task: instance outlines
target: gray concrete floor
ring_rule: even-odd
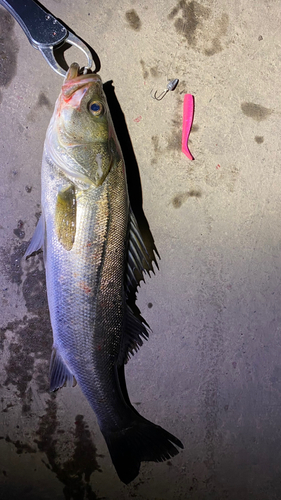
[[[201,500],[209,499],[272,500],[281,498],[281,251],[280,64],[281,58],[280,3],[266,0],[217,0],[193,1],[159,0],[155,2],[109,1],[67,0],[44,0],[44,5],[92,46],[99,56],[103,81],[113,80],[117,97],[124,114],[138,164],[141,181],[144,211],[161,257],[160,270],[140,288],[138,305],[153,331],[150,339],[126,367],[130,397],[140,413],[171,431],[183,441],[186,449],[168,463],[143,465],[139,477],[128,487],[119,482],[93,414],[79,388],[65,388],[53,395],[48,392],[48,367],[52,340],[46,298],[43,263],[40,255],[25,262],[21,260],[40,213],[40,167],[44,137],[62,81],[47,65],[38,51],[33,49],[18,25],[1,8],[0,13],[0,164],[1,325],[0,336],[1,359],[0,382],[0,497],[4,499],[39,500],[80,499]],[[195,161],[191,162],[181,153],[181,124],[184,93],[194,94],[196,110],[190,144]],[[180,78],[178,88],[159,103],[150,98],[151,89],[162,90],[170,78]],[[79,56],[72,48],[67,54],[68,64]]]

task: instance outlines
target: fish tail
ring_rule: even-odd
[[[138,415],[138,420],[134,414],[134,419],[129,426],[118,431],[106,433],[104,435],[111,457],[113,463],[120,480],[126,484],[130,483],[139,474],[140,465],[142,461],[150,461],[159,462],[167,460],[180,452],[176,447],[183,448],[181,441],[167,431]]]

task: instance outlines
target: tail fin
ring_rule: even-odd
[[[141,461],[151,461],[160,462],[168,459],[176,455],[179,451],[176,446],[183,448],[181,441],[167,431],[138,415],[138,419],[135,418],[131,426],[114,432],[103,433],[114,465],[117,473],[121,481],[127,484],[137,477],[140,467]]]

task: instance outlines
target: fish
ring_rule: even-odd
[[[129,304],[129,297],[135,296],[141,279],[153,269],[153,258],[149,255],[130,205],[124,160],[113,124],[100,76],[94,73],[82,74],[78,64],[72,63],[63,84],[46,134],[41,171],[41,203],[42,213],[26,253],[26,257],[42,248],[46,278],[48,304],[53,335],[53,343],[50,365],[50,390],[55,391],[64,386],[73,386],[77,383],[94,411],[114,466],[121,481],[127,484],[137,477],[142,461],[164,461],[176,455],[183,446],[180,440],[164,429],[141,416],[130,402],[126,386],[124,367],[128,360],[140,347],[149,336],[149,328],[146,322]]]

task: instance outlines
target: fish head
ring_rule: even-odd
[[[86,183],[86,186],[93,185],[98,186],[103,183],[115,160],[122,155],[116,135],[103,89],[102,81],[99,75],[91,73],[84,75],[79,73],[79,64],[73,63],[69,69],[57,101],[48,136],[48,142],[55,161],[74,182]]]

